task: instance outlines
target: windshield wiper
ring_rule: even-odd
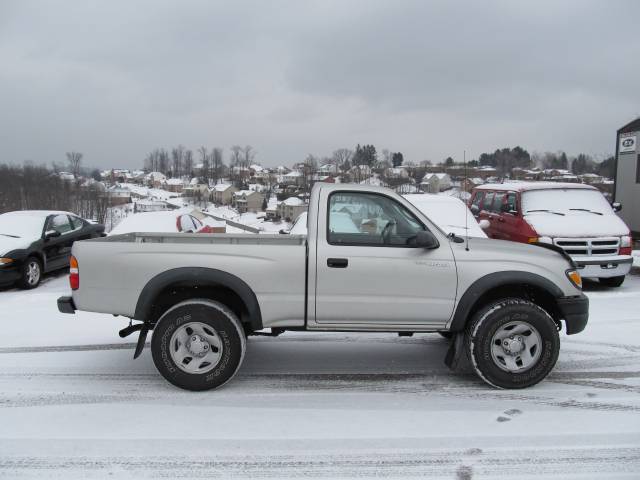
[[[565,216],[565,214],[563,213],[553,211],[546,209],[536,209],[532,210],[528,210],[524,213],[537,212],[546,212],[551,213],[556,215]]]
[[[603,213],[583,208],[572,208],[568,210],[575,211],[583,211],[599,215],[603,215]]]
[[[1,233],[0,234],[1,235],[13,238],[20,238],[19,236],[7,234]]]

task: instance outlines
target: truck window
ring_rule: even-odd
[[[392,199],[383,195],[362,192],[335,192],[329,198],[327,242],[331,244],[338,245],[384,246],[400,247],[408,245],[410,239],[414,237],[418,231],[426,229],[404,206]]]
[[[481,210],[481,206],[484,195],[484,192],[480,191],[477,191],[473,199],[472,204],[472,205],[477,207]]]
[[[492,206],[495,195],[495,193],[493,192],[487,192],[484,197],[481,208],[481,210],[490,211],[491,211]]]
[[[516,212],[517,208],[516,193],[512,192],[511,192],[507,194],[506,203],[508,207],[508,209],[507,210],[511,212],[511,211]]]
[[[493,203],[490,209],[490,211],[494,212],[495,213],[500,213],[501,211],[501,207],[503,203],[505,195],[505,193],[503,192],[496,192]]]

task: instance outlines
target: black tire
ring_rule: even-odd
[[[453,338],[453,334],[452,332],[448,332],[440,331],[436,333],[440,334],[439,335],[448,340],[452,339]]]
[[[242,326],[235,314],[223,304],[206,299],[192,299],[177,304],[164,313],[155,326],[151,343],[151,350],[154,363],[161,375],[169,382],[178,387],[193,391],[201,391],[221,387],[235,375],[243,360],[246,348],[246,340]],[[191,373],[183,371],[183,367],[178,365],[171,350],[171,338],[178,329],[187,325],[192,323],[203,324],[219,338],[220,342],[221,353],[219,359],[212,369],[204,373]]]
[[[510,298],[493,303],[483,308],[475,314],[467,330],[467,347],[473,368],[480,378],[490,385],[498,388],[511,389],[517,389],[529,387],[536,384],[545,378],[554,367],[559,355],[560,341],[557,327],[554,321],[546,311],[531,302],[514,298]],[[516,371],[505,371],[506,365],[500,366],[498,361],[492,353],[494,335],[499,335],[499,331],[504,331],[514,324],[519,322],[523,325],[533,327],[540,341],[533,351],[538,356],[532,355],[532,363],[528,368],[520,372]],[[534,335],[529,328],[529,332],[522,335]]]
[[[610,287],[620,287],[623,283],[625,279],[625,276],[615,276],[617,277],[599,278],[599,282],[605,286]]]
[[[37,257],[30,256],[23,262],[21,270],[21,277],[18,283],[19,287],[23,289],[32,289],[37,287],[40,283],[42,276],[42,265],[40,261]],[[34,279],[33,274],[33,270],[30,269],[37,269],[37,278]]]

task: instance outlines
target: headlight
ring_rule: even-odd
[[[582,287],[582,281],[580,273],[576,270],[571,269],[573,270],[568,270],[567,269],[566,274],[569,279],[577,288],[581,289]]]
[[[622,236],[620,246],[624,248],[625,247],[631,247],[631,237],[629,236]]]
[[[543,236],[538,238],[538,242],[541,243],[553,244],[553,241],[551,237],[545,236]]]
[[[4,257],[0,257],[0,266],[2,266],[10,264],[14,262],[14,259]]]

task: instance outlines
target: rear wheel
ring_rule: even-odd
[[[558,358],[560,342],[556,324],[546,311],[531,302],[514,298],[499,301],[484,308],[475,314],[467,333],[468,347],[474,370],[485,382],[495,387],[511,389],[525,388],[536,384],[545,378],[553,368]]]
[[[614,276],[616,277],[603,278],[599,278],[599,282],[604,285],[608,287],[620,287],[623,283],[625,279],[625,276]]]
[[[19,286],[24,289],[31,289],[36,288],[39,284],[41,279],[42,273],[42,267],[40,261],[35,257],[29,257],[23,264],[21,273],[21,277],[19,281]]]
[[[198,391],[217,388],[223,385],[233,377],[241,365],[246,348],[245,336],[241,325],[235,314],[221,303],[205,299],[195,299],[182,302],[169,309],[158,321],[154,329],[151,348],[154,363],[158,370],[167,381],[183,389]]]

